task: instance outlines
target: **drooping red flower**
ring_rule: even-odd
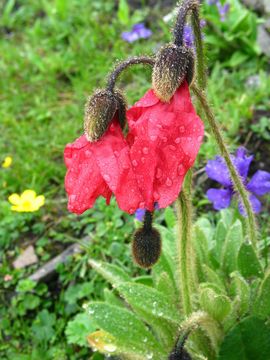
[[[175,93],[169,103],[161,102],[155,94],[153,90],[149,90],[133,107],[128,110],[127,115],[129,126],[129,133],[127,138],[130,148],[130,157],[137,179],[139,189],[143,197],[144,207],[148,210],[152,211],[156,202],[160,208],[164,208],[174,202],[180,191],[185,175],[188,170],[194,163],[202,141],[204,132],[203,123],[197,115],[191,101],[189,90],[187,82],[184,82]]]
[[[128,144],[123,136],[121,128],[115,116],[111,124],[106,132],[98,142],[89,142],[84,134],[73,143],[66,146],[64,153],[65,162],[68,169],[65,180],[65,185],[68,196],[68,209],[72,212],[80,214],[92,207],[97,197],[103,196],[109,204],[112,193],[114,193],[119,207],[124,211],[132,213],[141,206],[142,201],[142,197],[138,188],[137,181],[130,161]]]

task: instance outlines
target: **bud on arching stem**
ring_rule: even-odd
[[[143,227],[139,229],[135,232],[134,237],[132,244],[132,250],[134,261],[141,267],[147,269],[152,267],[158,260],[160,256],[161,252],[161,238],[159,233],[156,229],[152,227],[152,213],[146,210],[145,216],[144,223]]]
[[[107,90],[97,90],[87,101],[85,108],[84,128],[87,139],[91,142],[99,140],[108,128],[117,110],[119,111],[119,120],[122,127],[124,126],[125,120],[125,110],[126,104],[123,96],[120,91],[116,90],[112,91],[105,89]]]
[[[185,46],[178,46],[174,44],[168,44],[161,49],[157,55],[156,60],[153,71],[152,79],[153,87],[155,94],[159,97],[161,101],[168,102],[171,98],[177,89],[185,79],[189,69],[189,74],[188,78],[189,80],[193,78],[193,70],[194,66],[190,67],[190,63],[192,66],[193,56],[191,50]]]

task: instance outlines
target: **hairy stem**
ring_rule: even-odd
[[[212,111],[208,103],[207,99],[205,95],[196,85],[192,85],[192,89],[194,93],[200,102],[201,105],[204,110],[207,119],[219,148],[221,153],[224,158],[228,168],[235,189],[239,194],[247,215],[246,219],[247,225],[248,230],[251,242],[256,253],[257,253],[257,230],[256,221],[249,198],[249,195],[230,157],[230,155],[222,136],[221,131],[218,124],[215,119]]]
[[[139,64],[143,64],[153,66],[155,62],[154,58],[143,56],[141,57],[134,57],[119,63],[109,76],[108,79],[107,84],[107,88],[108,90],[113,92],[114,87],[117,80],[120,74],[127,68],[133,65]]]
[[[206,87],[207,78],[206,77],[206,72],[205,59],[203,45],[201,27],[200,21],[199,6],[199,2],[196,0],[184,0],[180,6],[178,13],[177,19],[173,30],[174,42],[177,46],[184,46],[184,28],[188,14],[191,12],[191,21],[194,34],[195,45],[196,51],[196,66],[197,78],[198,86],[203,89]]]
[[[192,258],[191,245],[192,238],[191,240],[192,215],[191,204],[187,191],[183,189],[180,193],[176,203],[178,221],[179,231],[179,238],[177,242],[178,270],[180,278],[180,287],[181,301],[183,306],[183,310],[185,315],[189,315],[192,311],[192,291],[193,285],[192,270],[190,264]]]

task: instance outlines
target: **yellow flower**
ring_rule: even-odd
[[[9,196],[8,201],[12,204],[11,208],[13,211],[20,212],[33,212],[38,211],[40,207],[44,205],[45,201],[45,197],[42,195],[37,196],[36,192],[32,190],[26,190],[20,195],[19,195],[15,193]]]
[[[2,164],[2,168],[9,168],[11,165],[13,160],[11,156],[7,156],[7,158],[6,156]]]

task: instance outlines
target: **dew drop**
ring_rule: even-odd
[[[105,344],[104,346],[104,350],[110,352],[115,352],[117,348],[115,345],[111,344]]]
[[[203,137],[204,136],[198,136],[197,140],[200,142],[202,141]]]
[[[141,159],[142,163],[145,163],[145,158],[143,156]]]
[[[161,178],[163,173],[162,174],[162,170],[159,168],[157,168],[156,173],[156,177],[157,179]]]
[[[132,164],[134,167],[138,166],[138,162],[136,160],[132,160]]]
[[[154,198],[156,201],[160,199],[160,197],[159,193],[155,191],[153,194]]]
[[[149,152],[149,148],[148,147],[144,147],[142,150],[142,151],[146,156]]]
[[[180,126],[179,129],[180,132],[183,133],[185,132],[185,127],[184,126]]]
[[[168,138],[167,137],[163,137],[162,140],[165,144],[168,140]]]
[[[185,169],[183,165],[181,164],[180,164],[177,169],[177,171],[179,175],[183,175],[185,171]]]
[[[145,202],[140,202],[139,204],[139,208],[140,208],[144,209],[145,207]]]
[[[72,194],[74,195],[71,195],[69,199],[71,203],[76,201],[76,195]]]
[[[87,157],[91,157],[92,155],[92,151],[88,150],[85,151],[85,156]]]
[[[181,139],[180,137],[179,137],[175,139],[175,143],[178,144],[180,143]]]
[[[168,177],[166,180],[166,184],[168,187],[172,186],[173,183],[171,179]]]
[[[114,151],[115,156],[118,157],[120,156],[118,155],[120,155],[118,151]]]
[[[153,359],[153,353],[149,353],[146,355],[146,359],[149,360]]]
[[[89,309],[88,313],[91,315],[94,314],[95,311],[93,309]]]
[[[105,181],[110,182],[111,180],[111,179],[110,175],[106,174],[103,175],[105,176],[103,176]]]
[[[175,151],[176,149],[177,148],[173,145],[169,145],[170,150]]]
[[[150,138],[151,141],[155,141],[157,138],[157,136],[155,135],[151,135]]]

